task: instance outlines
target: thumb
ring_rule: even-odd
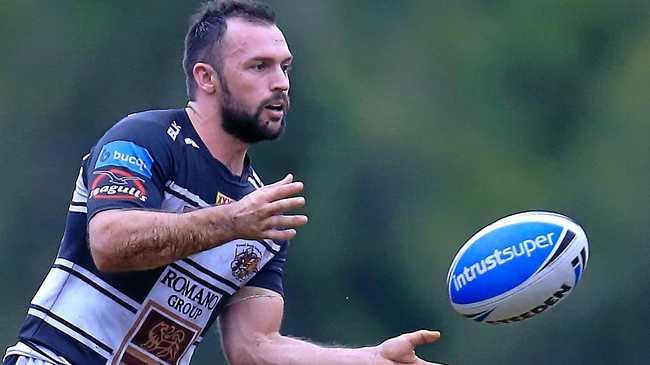
[[[434,342],[440,338],[440,332],[436,331],[422,330],[417,331],[405,334],[404,335],[409,343],[411,343],[413,347],[419,346]]]

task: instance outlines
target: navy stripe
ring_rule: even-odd
[[[185,196],[175,191],[168,187],[165,187],[164,191],[190,204],[195,207],[199,207],[200,205],[196,202]]]
[[[213,291],[217,292],[225,296],[230,295],[222,289],[219,288],[215,286],[201,278],[197,276],[188,270],[185,269],[177,264],[173,263],[172,262],[169,266],[178,271],[179,271],[188,276],[194,280],[207,287]]]
[[[52,318],[71,329],[103,349],[108,353],[112,353],[112,348],[101,342],[91,335],[57,315],[53,313],[49,310],[41,306],[33,304],[30,304],[29,308],[35,309],[44,313],[48,316]]]
[[[574,267],[578,266],[579,262],[580,262],[579,257],[576,256],[572,261],[572,263],[571,261],[573,267]]]
[[[28,341],[21,341],[19,342],[25,345],[37,353],[45,357],[52,362],[58,365],[64,365],[63,363],[54,358],[50,356],[35,345],[31,343]]]
[[[135,314],[138,310],[134,307],[120,298],[110,292],[93,281],[82,274],[68,267],[58,264],[54,264],[53,267],[67,272],[73,275],[86,283],[125,308]]]
[[[490,310],[485,312],[479,316],[473,318],[474,321],[481,322],[491,314],[496,308],[496,307]]]
[[[463,314],[463,316],[467,318],[471,318],[476,317],[489,311],[486,311],[488,310],[476,313],[468,314]]]
[[[70,205],[75,206],[87,206],[87,203],[83,202],[78,202],[72,201],[70,204]]]
[[[263,240],[257,240],[257,242],[258,242],[264,246],[267,249],[275,254],[278,254],[279,252],[279,250],[277,250],[273,249],[270,245]]]
[[[225,278],[220,276],[204,267],[189,258],[183,259],[183,261],[201,272],[222,283],[230,287],[235,290],[239,290],[240,288],[239,286]]]
[[[584,247],[580,252],[580,257],[581,255],[583,267],[585,267],[587,262],[586,261],[586,252]]]
[[[56,328],[39,318],[32,315],[28,314],[20,330],[19,340],[23,343],[27,341],[33,344],[49,350],[73,364],[94,365],[105,365],[107,359],[83,343]]]
[[[16,365],[17,362],[21,355],[13,354],[8,356],[3,360],[2,364],[5,365]]]

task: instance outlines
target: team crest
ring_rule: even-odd
[[[216,203],[214,204],[218,205],[216,206],[229,204],[235,201],[235,199],[233,199],[227,196],[220,192],[218,192],[216,198]]]
[[[233,261],[231,263],[231,268],[233,276],[240,281],[244,281],[249,278],[258,271],[258,266],[261,260],[261,251],[253,245],[249,244],[238,244],[235,248],[235,253]]]

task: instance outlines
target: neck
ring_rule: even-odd
[[[189,101],[186,111],[194,128],[208,149],[212,156],[226,166],[233,175],[241,176],[243,172],[245,155],[248,149],[248,145],[224,131],[222,125],[222,117],[217,107],[209,107],[204,104],[194,101]]]

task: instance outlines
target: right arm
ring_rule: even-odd
[[[288,240],[295,236],[297,228],[307,223],[307,217],[303,215],[284,215],[289,211],[303,207],[305,203],[304,197],[295,196],[303,191],[303,183],[293,181],[292,175],[287,175],[284,179],[255,191],[240,200],[227,205],[214,206],[185,213],[170,213],[155,211],[131,209],[113,209],[100,212],[91,218],[88,229],[90,251],[97,268],[102,271],[130,271],[152,269],[186,257],[192,254],[215,247],[238,238],[245,239],[261,239]]]
[[[358,348],[324,347],[302,340],[282,335],[280,331],[284,308],[284,301],[281,295],[267,289],[245,286],[231,297],[219,317],[220,329],[223,348],[229,364],[238,365],[365,365],[441,365],[436,363],[428,362],[416,356],[415,347],[436,341],[440,336],[439,332],[424,330],[408,333],[389,339],[378,345]]]

